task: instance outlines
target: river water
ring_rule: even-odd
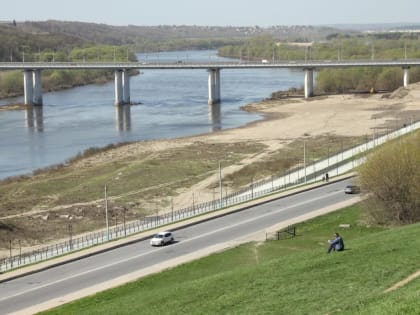
[[[91,85],[43,94],[43,106],[21,111],[0,111],[0,179],[18,175],[28,174],[35,170],[63,162],[91,147],[102,147],[112,143],[143,140],[170,138],[200,134],[244,125],[262,118],[260,116],[240,110],[241,106],[267,98],[273,91],[303,86],[303,72],[284,69],[223,69],[221,73],[221,106],[208,106],[208,73],[204,70],[146,70],[139,75],[130,78],[131,102],[142,102],[135,106],[124,106],[119,108],[114,106],[114,81],[101,85]],[[180,52],[165,52],[138,55],[138,59],[145,62],[160,61],[223,61],[228,59],[218,57],[215,51],[184,51]],[[10,99],[0,100],[0,106],[11,103],[23,102],[23,97]]]

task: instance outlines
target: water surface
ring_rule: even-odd
[[[273,91],[303,86],[303,72],[284,69],[221,69],[221,105],[212,107],[208,105],[208,73],[204,70],[146,70],[141,74],[130,79],[131,98],[132,102],[141,102],[141,105],[118,107],[114,107],[114,81],[101,85],[91,85],[43,94],[44,105],[30,110],[0,112],[0,179],[12,176],[30,173],[37,169],[64,162],[71,157],[91,147],[102,147],[108,144],[131,141],[171,138],[193,135],[241,126],[261,118],[260,116],[240,110],[241,106],[267,98]],[[166,52],[138,55],[139,61],[202,61],[229,60],[215,56],[216,51],[189,51],[185,52]],[[0,106],[8,103],[23,102],[23,97],[11,99],[0,100]]]

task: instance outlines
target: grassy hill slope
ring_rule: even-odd
[[[293,239],[267,242],[263,244],[252,243],[187,264],[96,295],[54,310],[47,314],[232,314],[420,314],[420,279],[414,280],[402,288],[389,293],[383,293],[389,287],[420,269],[420,224],[389,229],[365,226],[362,222],[363,217],[362,208],[352,207],[298,225],[299,236]],[[326,254],[327,240],[341,223],[349,223],[353,226],[347,230],[341,231],[346,243],[346,251],[339,253]]]

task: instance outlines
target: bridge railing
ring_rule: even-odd
[[[189,69],[228,68],[296,68],[304,69],[305,68],[325,68],[348,67],[371,67],[385,66],[394,67],[394,66],[403,67],[420,66],[420,59],[377,60],[356,60],[278,60],[265,62],[240,60],[230,61],[215,61],[211,60],[203,61],[191,61],[187,60],[167,61],[152,61],[142,60],[135,62],[105,62],[101,61],[67,62],[0,62],[0,70],[23,69],[33,70],[52,69],[178,69]]]

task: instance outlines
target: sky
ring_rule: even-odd
[[[277,25],[319,25],[342,24],[411,23],[420,23],[420,0],[250,0],[123,0],[68,0],[64,1],[56,0],[0,0],[0,21],[43,21],[51,19],[66,21],[76,21],[108,24],[113,25],[193,25],[226,26],[253,26],[257,25],[263,27]]]

